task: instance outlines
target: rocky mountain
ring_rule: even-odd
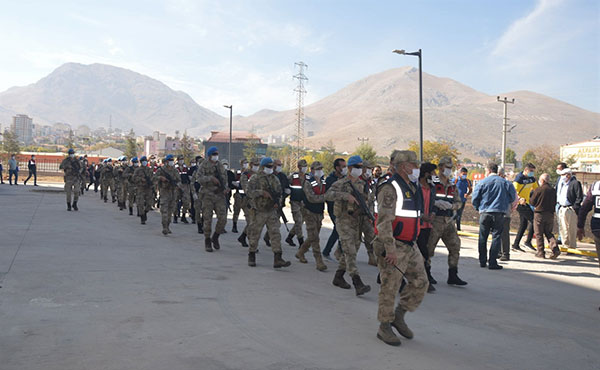
[[[24,87],[14,87],[0,94],[0,122],[9,123],[14,114],[23,113],[33,117],[35,124],[51,124],[57,122],[66,122],[75,127],[84,124],[92,128],[103,126],[107,128],[112,115],[112,126],[127,130],[132,127],[138,134],[149,134],[154,130],[172,133],[176,130],[185,131],[195,135],[207,133],[212,129],[221,128],[227,119],[199,105],[187,93],[172,90],[162,82],[129,70],[108,65],[100,64],[85,65],[67,62],[48,75],[35,83]]]
[[[317,102],[305,107],[305,132],[312,131],[315,135],[306,139],[306,146],[318,149],[332,139],[338,151],[352,151],[359,143],[358,138],[368,137],[370,142],[379,153],[387,155],[392,149],[406,147],[409,141],[418,139],[419,114],[418,109],[418,69],[406,67],[385,71],[362,79]],[[453,80],[423,73],[424,127],[425,140],[452,140],[465,158],[481,159],[500,151],[503,110],[503,104],[496,102],[496,96],[487,95]],[[508,107],[510,123],[517,126],[508,136],[508,144],[520,157],[526,149],[540,145],[558,146],[567,143],[586,140],[600,133],[600,115],[543,95],[527,91],[517,91],[499,94],[503,97],[515,98],[515,104]],[[259,135],[279,134],[293,135],[295,124],[295,110],[275,112],[264,110],[250,116],[238,118],[237,124],[245,128],[253,127]]]

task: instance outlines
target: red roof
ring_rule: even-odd
[[[247,131],[232,131],[232,142],[245,142],[251,140],[257,140],[262,143],[259,137],[252,133]],[[211,137],[205,142],[229,142],[229,131],[211,131]]]

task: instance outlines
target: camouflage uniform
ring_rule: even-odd
[[[79,197],[80,189],[80,178],[81,164],[79,160],[75,158],[67,157],[61,163],[59,167],[61,169],[64,171],[64,183],[65,181],[64,189],[66,193],[66,199],[69,211],[71,208],[71,201],[73,201],[75,208]]]
[[[251,207],[248,197],[247,198],[249,179],[256,173],[252,170],[252,166],[258,166],[259,162],[257,158],[253,158],[250,163],[251,167],[242,172],[240,179],[241,195],[241,207],[244,213],[244,216],[246,221],[246,225],[238,240],[242,245],[242,246],[247,247],[246,240],[246,236],[249,236],[249,230],[252,224],[255,214]]]
[[[305,173],[298,171],[289,175],[288,180],[290,184],[291,191],[290,206],[294,223],[294,225],[290,231],[286,239],[289,245],[293,245],[292,237],[296,236],[301,245],[304,241],[303,238],[302,223],[303,225],[302,210],[303,207],[302,200],[298,198],[295,194],[302,194],[302,190],[305,179]],[[304,160],[299,160],[298,165],[299,169],[307,166],[307,162]],[[297,183],[299,179],[299,186]]]
[[[368,218],[362,218],[360,225],[360,232],[368,254],[368,264],[373,266],[377,266],[377,262],[373,250],[373,242],[375,238],[374,227]],[[375,186],[369,179],[361,178],[365,183],[365,193],[369,195],[365,199],[370,210],[373,215],[374,213],[375,195],[376,193],[374,188]]]
[[[317,179],[313,174],[307,174],[303,186],[303,190],[306,200],[302,212],[303,221],[306,223],[307,237],[295,256],[302,263],[307,263],[304,254],[312,247],[313,253],[318,271],[325,271],[327,268],[323,261],[320,248],[320,239],[319,235],[324,217],[325,185],[321,178]],[[322,169],[322,165],[317,161],[310,166],[313,168],[318,164],[318,169]]]
[[[138,213],[142,220],[143,225],[146,220],[147,214],[152,208],[154,201],[154,195],[153,193],[154,185],[152,181],[153,177],[153,173],[152,168],[145,166],[141,166],[136,168],[132,176],[132,181],[136,187],[135,191],[136,195],[135,201],[137,205]]]
[[[125,167],[123,175],[124,180],[125,192],[125,196],[128,202],[129,214],[132,215],[133,205],[135,201],[135,197],[136,189],[132,177],[136,168],[133,164]],[[125,200],[122,201],[125,202]]]
[[[82,159],[84,160],[80,160],[81,168],[81,175],[80,180],[81,178],[80,185],[81,193],[83,196],[85,189],[86,191],[86,185],[89,181],[88,164],[88,160],[86,159]]]
[[[103,198],[105,202],[107,201],[108,191],[110,189],[112,200],[115,203],[115,187],[113,171],[113,166],[108,162],[101,170],[101,185]]]
[[[200,196],[202,203],[202,211],[205,242],[207,251],[213,249],[210,245],[211,241],[212,225],[213,212],[216,214],[217,220],[212,241],[216,248],[219,248],[218,241],[218,235],[224,233],[224,228],[226,224],[226,191],[228,191],[226,170],[221,162],[214,162],[207,157],[193,174],[192,182],[197,182],[201,185]],[[223,187],[214,183],[213,179],[217,177],[217,173],[223,183]]]
[[[176,192],[181,183],[179,175],[174,166],[169,166],[166,162],[155,172],[153,182],[158,187],[160,195],[160,210],[163,229],[163,234],[170,233],[169,224],[170,226],[171,219],[175,212]],[[172,183],[168,180],[163,182],[159,177],[167,177],[166,173],[174,183]]]
[[[115,165],[113,169],[113,173],[115,188],[117,196],[117,201],[120,209],[123,210],[125,206],[124,207],[124,203],[126,198],[126,187],[125,189],[123,174],[125,169],[121,161],[116,165]]]

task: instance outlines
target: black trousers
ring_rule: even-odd
[[[509,215],[504,215],[503,224],[503,228],[502,232],[501,243],[502,255],[508,257],[510,256],[510,223],[511,219]]]
[[[37,171],[35,170],[29,170],[28,176],[24,181],[25,184],[33,175],[34,179],[34,185],[37,184]]]
[[[421,229],[417,239],[417,245],[425,261],[426,266],[429,259],[428,250],[428,240],[429,240],[432,229],[430,228],[425,228]]]
[[[529,205],[518,205],[517,210],[519,214],[520,219],[520,223],[518,231],[515,239],[513,245],[519,246],[521,240],[526,230],[528,233],[526,243],[531,243],[533,236],[534,232],[533,227],[533,212]]]

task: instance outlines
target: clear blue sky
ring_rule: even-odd
[[[518,90],[530,90],[548,95],[596,112],[600,111],[600,2],[596,0],[524,0],[490,1],[485,0],[391,1],[318,0],[292,1],[283,0],[213,1],[170,0],[158,1],[56,1],[17,1],[5,2],[0,13],[0,92],[12,86],[33,83],[65,62],[106,63],[131,69],[158,79],[175,89],[187,92],[201,105],[225,115],[223,104],[233,104],[236,114],[247,115],[264,108],[283,109],[294,107],[294,62],[302,60],[308,65],[307,103],[314,102],[367,75],[404,65],[416,65],[416,58],[395,55],[390,52],[395,48],[423,49],[424,72],[451,78],[491,95]]]

